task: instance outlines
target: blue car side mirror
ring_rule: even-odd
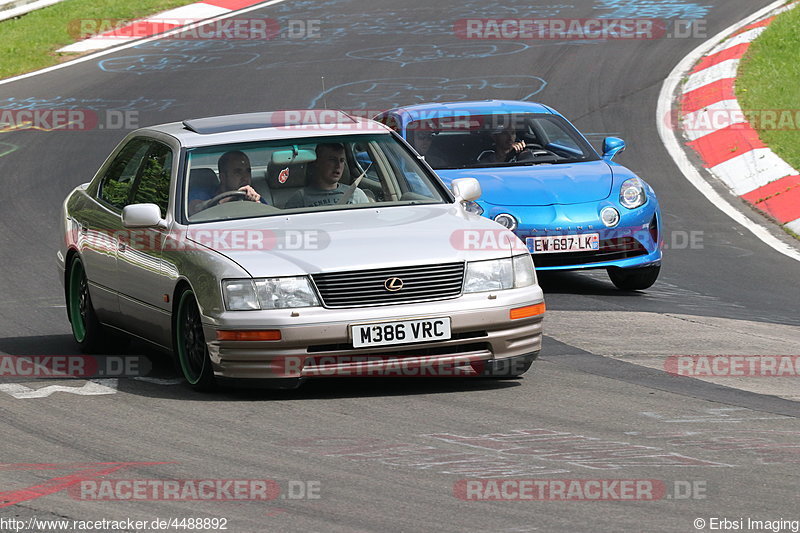
[[[624,150],[626,146],[624,140],[614,137],[606,137],[603,141],[603,158],[609,161],[613,159],[616,155]]]

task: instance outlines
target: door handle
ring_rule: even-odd
[[[126,245],[124,242],[120,241],[118,241],[118,251],[124,252],[126,249]]]

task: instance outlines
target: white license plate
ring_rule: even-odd
[[[422,319],[354,325],[350,326],[354,348],[410,343],[439,340],[446,340],[451,338],[450,317]]]
[[[584,251],[599,250],[599,233],[594,233],[590,234],[570,235],[553,236],[526,237],[526,244],[530,252],[534,254],[541,253],[554,253]]]

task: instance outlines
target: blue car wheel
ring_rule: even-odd
[[[613,284],[618,288],[624,290],[643,290],[652,286],[658,278],[660,271],[660,265],[641,268],[631,268],[627,269],[614,267],[606,269]]]

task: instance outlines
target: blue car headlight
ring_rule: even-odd
[[[644,185],[639,178],[630,178],[622,183],[620,190],[620,195],[619,200],[621,205],[629,209],[633,209],[642,205],[646,202],[647,198]]]

